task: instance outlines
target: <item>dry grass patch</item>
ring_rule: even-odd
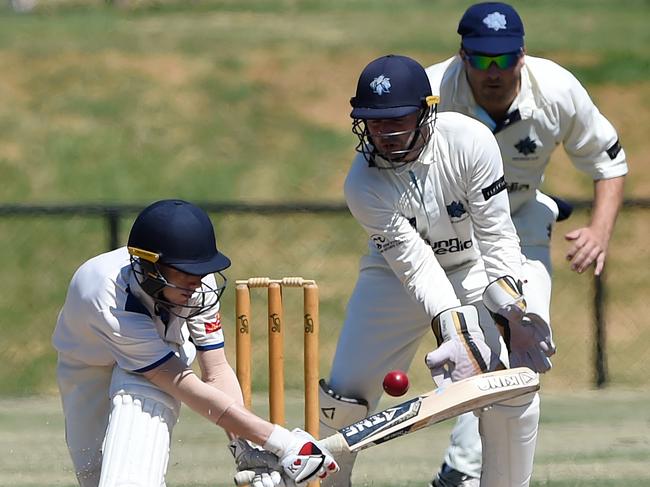
[[[259,51],[252,54],[249,60],[250,67],[247,74],[250,79],[269,86],[274,95],[275,102],[279,105],[288,108],[307,120],[335,130],[345,131],[349,130],[350,124],[349,112],[350,108],[349,101],[355,90],[358,74],[363,67],[360,55],[351,53],[342,53],[332,57],[304,58],[290,64],[277,56],[269,56],[268,51]]]

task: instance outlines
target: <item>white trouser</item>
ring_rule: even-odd
[[[550,325],[551,273],[550,242],[552,227],[557,217],[558,211],[556,203],[549,197],[538,191],[535,198],[530,200],[513,213],[512,218],[520,239],[522,252],[526,260],[522,266],[522,279],[524,283],[524,293],[528,312],[536,314]],[[474,414],[469,413],[458,418],[457,423],[452,432],[450,445],[443,460],[452,468],[472,477],[479,477],[481,470],[481,442],[479,434],[478,419]]]
[[[66,441],[80,487],[96,487],[99,483],[102,460],[101,450],[108,422],[111,407],[109,393],[113,367],[90,366],[73,360],[63,355],[59,355],[57,366],[57,380],[61,396],[65,422],[65,433]]]

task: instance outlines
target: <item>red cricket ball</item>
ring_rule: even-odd
[[[404,371],[398,370],[393,370],[386,374],[383,381],[383,388],[386,393],[392,396],[402,396],[408,391],[409,385],[409,380],[407,375]]]

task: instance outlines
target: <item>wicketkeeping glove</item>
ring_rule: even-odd
[[[277,456],[243,439],[235,439],[228,445],[234,457],[237,467],[237,472],[234,479],[236,485],[249,485],[253,487],[289,487],[285,483],[280,472],[282,468],[279,464],[279,460]]]
[[[263,447],[279,457],[279,462],[286,476],[299,485],[313,480],[322,479],[339,470],[338,466],[330,452],[319,444],[315,438],[308,433],[300,429],[295,429],[291,432],[278,425],[274,425],[274,429]]]
[[[490,283],[486,288],[483,294],[483,302],[492,315],[503,337],[509,352],[511,367],[526,366],[539,373],[547,372],[553,366],[549,358],[555,353],[556,348],[552,338],[552,332],[549,324],[535,314],[526,314],[526,304],[522,291],[521,283],[515,281],[511,276],[504,276]]]
[[[439,385],[442,377],[451,378],[453,382],[494,369],[497,362],[496,354],[491,351],[485,340],[485,336],[479,324],[478,312],[474,306],[467,305],[446,310],[435,317],[432,322],[432,328],[438,343],[438,348],[427,354],[425,358],[425,362],[430,371],[433,378]]]

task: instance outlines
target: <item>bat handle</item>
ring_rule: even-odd
[[[348,453],[351,451],[348,444],[341,433],[336,433],[323,439],[318,440],[319,445],[321,445],[329,451],[335,458],[343,453]]]

